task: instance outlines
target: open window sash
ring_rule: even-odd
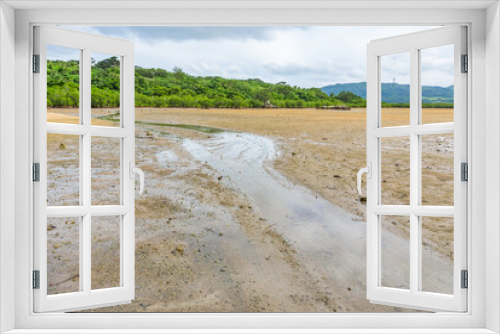
[[[33,183],[34,199],[34,261],[33,265],[34,283],[34,312],[63,312],[129,303],[135,298],[134,267],[134,230],[135,226],[134,207],[134,183],[132,170],[135,161],[134,80],[134,57],[133,44],[129,41],[54,27],[38,26],[34,28],[34,61],[33,65],[34,115],[34,164],[39,163],[39,181]],[[67,124],[47,121],[47,49],[49,45],[59,47],[70,48],[79,52],[79,108],[74,112],[79,115],[77,124]],[[48,229],[47,220],[54,217],[71,217],[79,224],[79,260],[78,287],[76,292],[62,293],[48,293],[47,253]],[[47,197],[47,134],[70,135],[79,138],[79,185],[79,205],[57,206],[48,206]],[[120,123],[119,127],[98,126],[92,125],[91,114],[91,52],[105,53],[116,57],[120,62]],[[110,217],[119,217],[119,230],[120,278],[115,287],[95,289],[92,284],[92,217]],[[119,156],[120,197],[118,205],[91,205],[91,139],[95,137],[119,139]],[[61,245],[65,241],[62,236]]]
[[[372,41],[368,44],[367,51],[367,163],[371,168],[367,182],[367,298],[374,303],[422,310],[463,312],[467,310],[467,289],[462,287],[462,271],[467,269],[467,182],[461,181],[461,164],[467,162],[467,75],[462,63],[463,55],[467,55],[466,34],[466,27],[453,26]],[[454,123],[422,124],[421,107],[421,50],[453,44],[454,73]],[[450,217],[454,218],[453,235],[453,287],[448,288],[453,294],[425,292],[422,288],[422,217]],[[421,196],[422,187],[421,144],[421,135],[454,134],[453,182],[454,186],[454,206],[430,206],[422,205]],[[408,126],[382,127],[381,89],[381,57],[409,51],[410,95],[410,120]],[[396,288],[383,286],[382,281],[382,216],[409,216],[409,288]],[[382,205],[381,182],[381,146],[382,138],[409,137],[410,173],[410,205]]]

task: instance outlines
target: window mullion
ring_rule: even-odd
[[[419,137],[414,131],[419,123],[419,90],[420,83],[419,74],[420,70],[419,61],[419,50],[413,47],[410,51],[410,126],[411,130],[410,135],[410,292],[415,293],[418,291],[421,266],[420,267],[421,251],[419,245],[419,217],[413,211],[420,203],[419,199],[420,191],[420,164],[419,160],[420,152],[420,141]]]
[[[81,271],[80,276],[82,279],[83,291],[90,294],[91,288],[91,216],[90,212],[91,202],[91,133],[89,130],[82,138],[82,146],[81,150],[82,164],[81,168],[82,174],[81,178],[82,182],[83,206],[90,209],[82,219],[80,238],[81,252]],[[80,90],[82,107],[81,112],[82,125],[90,130],[91,122],[91,49],[85,48],[82,53],[81,78]]]
[[[418,125],[412,129],[412,133],[413,132],[419,135],[430,135],[441,134],[454,133],[454,123],[452,122],[450,123],[444,123],[430,124]]]
[[[46,126],[47,133],[57,134],[70,135],[84,135],[88,132],[88,128],[82,125],[73,124],[59,123],[52,123],[48,122]]]

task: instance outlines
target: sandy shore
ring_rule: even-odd
[[[366,300],[363,273],[350,284],[341,283],[309,264],[314,262],[304,258],[299,248],[267,217],[259,211],[251,198],[234,185],[228,176],[186,151],[185,140],[208,142],[216,135],[193,129],[138,124],[136,134],[137,165],[145,171],[147,193],[136,201],[136,277],[137,299],[131,304],[93,311],[114,312],[378,312],[403,310],[371,304]],[[362,225],[365,209],[355,191],[355,172],[365,164],[365,111],[360,109],[347,112],[309,109],[259,110],[138,109],[135,116],[138,121],[198,125],[256,134],[272,140],[278,153],[270,166],[293,184],[353,214]],[[74,243],[63,245],[57,240],[76,240],[78,224],[64,219],[49,228],[49,267],[53,273],[49,279],[49,292],[54,293],[73,291],[78,288],[78,264],[67,264],[78,248]],[[78,158],[75,154],[78,142],[69,136],[49,135],[48,148],[54,153],[49,162],[60,167],[59,173],[68,174],[68,178],[55,178],[49,185],[49,203],[55,204],[75,200],[75,189],[69,190],[68,185],[74,183],[75,171],[78,167]],[[388,143],[388,171],[395,176],[387,184],[390,204],[403,204],[407,195],[405,149],[400,143]],[[116,233],[111,229],[99,231],[100,238],[94,242],[93,257],[101,262],[92,273],[92,278],[101,286],[112,286],[116,280],[117,265],[103,255],[116,248]],[[429,165],[425,175],[437,185],[450,181],[446,172],[453,155],[449,138],[430,138],[424,150]],[[452,256],[450,228],[444,221],[430,221],[424,237],[427,243],[446,257]],[[93,170],[101,190],[116,187],[116,179],[106,174],[116,162],[116,156],[96,153]],[[450,198],[451,191],[446,187],[438,186],[439,192],[429,191],[426,200],[435,201]],[[388,230],[401,236],[407,235],[407,226],[394,219],[386,224]],[[396,123],[405,121],[405,110],[391,110],[391,120]],[[75,122],[71,111],[59,112],[53,119]],[[441,120],[453,118],[449,110],[438,110]],[[100,205],[111,199],[95,189]],[[106,115],[114,110],[103,110],[95,114]],[[96,152],[104,144],[96,140]],[[96,119],[102,126],[113,123]]]

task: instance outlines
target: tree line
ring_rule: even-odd
[[[248,79],[244,80],[230,79],[215,76],[203,77],[191,76],[176,66],[172,71],[153,68],[148,69],[136,66],[135,71],[135,106],[140,107],[186,107],[209,108],[257,108],[273,106],[280,108],[305,108],[344,105],[355,107],[366,107],[366,100],[350,92],[343,92],[328,95],[318,88],[304,88],[288,85],[285,81],[274,84],[264,82],[259,79]],[[79,103],[79,62],[75,60],[62,61],[58,60],[48,60],[47,65],[47,106],[52,107],[77,107]],[[91,75],[91,107],[118,107],[120,103],[120,61],[116,56],[99,61],[92,60]]]

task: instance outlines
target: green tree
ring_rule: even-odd
[[[212,108],[262,108],[268,100],[274,105],[282,108],[311,107],[319,107],[325,105],[336,105],[345,104],[355,106],[361,106],[366,103],[361,97],[347,93],[329,96],[317,88],[302,88],[282,82],[276,84],[266,83],[259,79],[253,78],[244,80],[228,79],[217,77],[196,77],[188,74],[178,67],[169,72],[163,69],[147,69],[136,65],[135,70],[135,102],[137,107],[189,107]],[[47,63],[47,105],[51,107],[77,107],[79,103],[79,62],[75,60],[65,61],[49,61]],[[92,60],[91,75],[91,107],[118,107],[120,103],[120,84],[121,80],[120,65],[120,59],[116,57],[110,57],[100,61]]]

